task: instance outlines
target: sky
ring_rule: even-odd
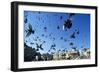
[[[43,43],[44,40],[45,42],[42,46],[42,48],[45,50],[39,50],[40,53],[47,53],[51,46],[51,45],[55,44],[56,46],[55,45],[56,50],[53,50],[53,49],[49,52],[54,52],[60,50],[69,50],[73,47],[77,47],[78,50],[80,50],[84,48],[90,48],[90,14],[76,13],[75,14],[72,18],[72,27],[70,29],[64,30],[63,31],[63,26],[65,22],[69,17],[69,13],[53,12],[46,12],[30,11],[24,11],[24,18],[23,22],[26,18],[27,20],[26,24],[24,21],[24,41],[24,43],[25,41],[27,45],[33,48],[36,48],[36,43],[40,44],[39,45]],[[32,29],[35,31],[34,34],[32,34],[27,37],[26,38],[27,32],[25,32],[25,30],[28,30],[29,28],[29,24],[30,24],[32,25]],[[75,31],[75,38],[72,38],[70,37]],[[79,29],[79,34],[76,33]],[[74,45],[70,45],[71,41],[73,44]],[[57,28],[59,25],[59,29]],[[45,34],[44,35],[44,36],[41,35]],[[63,37],[63,39],[60,38]],[[33,44],[30,43],[35,43]],[[51,37],[50,35],[51,33]],[[54,39],[55,37],[55,41]],[[44,29],[45,28],[47,29]]]

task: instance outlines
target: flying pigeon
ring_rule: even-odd
[[[77,47],[72,47],[73,50],[74,48],[75,52]]]
[[[33,25],[29,24],[29,29],[26,31],[28,32],[26,36],[26,37],[30,36],[30,35],[35,33],[35,32],[32,28],[32,26]]]
[[[31,42],[30,44],[35,44]]]
[[[66,20],[63,26],[63,30],[68,29],[70,29],[72,26],[72,20],[68,19],[67,18],[67,22]]]
[[[44,31],[46,32],[47,31],[47,27],[44,27]]]
[[[63,38],[64,37],[59,38],[62,40]]]
[[[64,17],[60,16],[60,20],[61,19]]]
[[[77,34],[79,34],[79,30],[78,29]]]
[[[69,13],[69,18],[73,18],[71,17],[75,15],[75,14],[76,13]]]
[[[27,23],[27,18],[25,18],[24,23]]]
[[[56,38],[53,38],[53,42],[55,39]]]
[[[45,50],[42,48],[42,44],[39,45],[36,43],[37,50],[38,49]]]
[[[75,32],[69,37],[71,38],[75,38]]]
[[[38,14],[41,14],[41,12],[38,12]]]
[[[67,40],[68,39],[64,39],[65,43]]]
[[[57,25],[57,29],[60,29],[59,25],[58,27]]]
[[[52,44],[50,49],[53,49],[53,51],[56,46],[54,43],[53,46]]]
[[[73,42],[71,42],[70,44],[72,47],[73,43]]]
[[[44,34],[41,35],[44,36]]]

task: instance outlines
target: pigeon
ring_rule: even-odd
[[[41,39],[38,40],[41,42]]]
[[[57,25],[57,29],[60,29],[59,25],[58,27]]]
[[[30,44],[35,44],[31,42]]]
[[[51,33],[48,35],[51,36],[53,34]]]
[[[41,14],[41,12],[38,12],[38,14]]]
[[[57,45],[53,44],[52,47],[55,47]]]
[[[36,49],[36,51],[39,51],[39,49]]]
[[[79,30],[78,29],[77,34],[79,34]]]
[[[42,48],[42,44],[39,45],[36,43],[37,50],[38,49],[45,50]]]
[[[80,47],[83,48],[83,46]]]
[[[64,39],[65,43],[67,40],[68,39]]]
[[[61,51],[65,52],[65,48],[64,50]]]
[[[74,39],[75,37],[75,32],[69,37],[72,38]]]
[[[70,18],[76,14],[74,13],[69,13],[69,18]]]
[[[53,42],[55,39],[56,38],[53,38]]]
[[[26,42],[28,42],[27,39]]]
[[[30,23],[29,25],[29,30],[28,28],[26,37],[30,36],[30,35],[35,33],[35,30],[32,29],[32,25]]]
[[[76,13],[69,13],[69,17],[68,18],[65,22],[63,26],[63,30],[68,29],[70,29],[72,26],[72,16],[76,15],[74,14]]]
[[[43,41],[43,43],[46,43],[46,41]]]
[[[24,45],[27,46],[25,42],[24,41]]]
[[[71,42],[70,44],[72,47],[73,43],[73,42]]]
[[[37,35],[37,40],[39,38]]]
[[[72,49],[76,50],[76,47],[72,47]]]
[[[72,26],[72,20],[68,19],[67,18],[67,22],[66,20],[63,26],[63,30],[68,29],[70,29]]]
[[[37,41],[37,39],[34,39],[34,41]]]
[[[59,38],[62,40],[63,38],[64,37]]]
[[[60,16],[60,20],[61,19],[64,17]]]
[[[56,50],[54,47],[53,50]]]
[[[47,31],[47,27],[44,27],[44,31],[46,32]]]
[[[27,21],[27,18],[25,18],[24,22],[26,25]]]
[[[54,44],[50,46],[52,47],[49,49],[54,49],[55,46],[56,48],[56,45]]]
[[[50,50],[47,51],[50,52]]]
[[[45,34],[42,34],[42,38],[44,35]]]

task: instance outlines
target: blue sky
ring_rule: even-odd
[[[27,23],[24,23],[24,28],[25,26],[24,30],[28,30],[28,25],[31,24],[33,29],[34,31],[35,29],[35,33],[30,35],[29,37],[25,37],[26,34],[28,34],[24,32],[25,36],[24,34],[24,41],[28,40],[27,41],[29,42],[26,42],[27,45],[33,48],[36,48],[36,44],[35,43],[41,44],[41,42],[42,44],[44,40],[45,41],[47,42],[42,45],[43,49],[44,48],[43,52],[42,50],[38,50],[42,53],[47,53],[50,48],[52,44],[56,44],[56,45],[55,49],[56,48],[55,52],[56,51],[60,49],[61,50],[65,49],[68,50],[72,48],[70,47],[77,47],[77,49],[89,48],[90,48],[90,14],[83,14],[75,13],[75,14],[72,18],[72,27],[66,31],[64,30],[63,29],[64,21],[68,19],[69,13],[52,12],[46,12],[30,11],[24,11],[24,19],[28,18],[27,19]],[[71,33],[72,35],[74,31],[76,33],[75,30],[79,30],[79,34],[76,34],[75,35],[75,39],[71,38],[70,39]],[[69,45],[70,42],[73,42],[73,46]],[[61,27],[59,28],[61,29],[57,29],[57,26]],[[45,26],[47,29],[48,30],[44,30]],[[40,37],[36,40],[38,41],[34,40],[38,37]],[[59,38],[63,37],[63,40],[62,40]],[[51,50],[51,52],[54,52],[54,50]],[[30,43],[34,43],[35,44],[30,44]],[[44,34],[44,36],[41,35]],[[48,35],[52,34],[51,35],[51,36]],[[52,39],[55,38],[55,40]],[[41,41],[38,40],[41,39]],[[65,40],[67,41],[64,41]],[[83,48],[82,47],[83,45]]]

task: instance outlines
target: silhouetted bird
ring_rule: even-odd
[[[37,41],[37,39],[34,39],[34,41]]]
[[[65,43],[67,40],[68,39],[64,39]]]
[[[27,47],[26,43],[24,41],[24,46]]]
[[[60,16],[60,20],[61,19],[64,17]]]
[[[75,32],[69,37],[71,38],[75,38]]]
[[[50,50],[47,51],[50,52]]]
[[[53,50],[56,50],[54,47]]]
[[[51,36],[53,34],[51,33],[48,35]]]
[[[79,34],[79,30],[78,29],[77,34]]]
[[[70,44],[72,47],[73,43],[73,42],[71,42]]]
[[[47,27],[44,27],[44,31],[46,32],[47,31]]]
[[[42,48],[42,44],[39,45],[36,43],[37,50],[38,49],[45,50]]]
[[[61,51],[65,52],[65,48],[64,50]]]
[[[30,23],[29,25],[29,30],[28,28],[26,37],[31,36],[29,35],[34,34],[35,31],[32,29],[32,25]]]
[[[77,47],[72,47],[73,50],[74,48],[75,52]]]
[[[38,14],[41,14],[41,12],[38,12]]]
[[[57,29],[60,29],[59,25],[58,27],[57,25]]]
[[[31,44],[35,44],[31,42],[30,44],[33,45]]]
[[[52,45],[51,45],[50,49],[53,49],[57,46],[54,44]]]
[[[26,42],[28,42],[27,39]]]
[[[53,41],[55,41],[55,38],[53,38]]]
[[[75,32],[77,32],[77,29],[75,29]]]
[[[27,23],[27,18],[25,18],[24,23]]]
[[[39,49],[36,49],[36,51],[39,51]]]
[[[38,40],[41,42],[41,39]]]
[[[39,38],[37,35],[37,40]]]
[[[43,41],[43,43],[46,43],[46,41]]]
[[[76,13],[69,13],[69,18],[68,16],[67,22],[66,20],[63,26],[63,30],[68,29],[70,29],[72,26],[72,16],[76,15],[74,14]]]
[[[42,34],[42,38],[44,35],[45,34]]]
[[[83,46],[80,47],[83,48]]]
[[[74,13],[69,13],[69,18],[70,18],[76,14]]]
[[[55,47],[57,45],[53,44],[52,47]]]
[[[60,37],[61,41],[63,38],[64,37]]]
[[[67,18],[67,22],[66,20],[63,26],[63,30],[68,29],[70,29],[72,26],[72,20],[68,19]]]

